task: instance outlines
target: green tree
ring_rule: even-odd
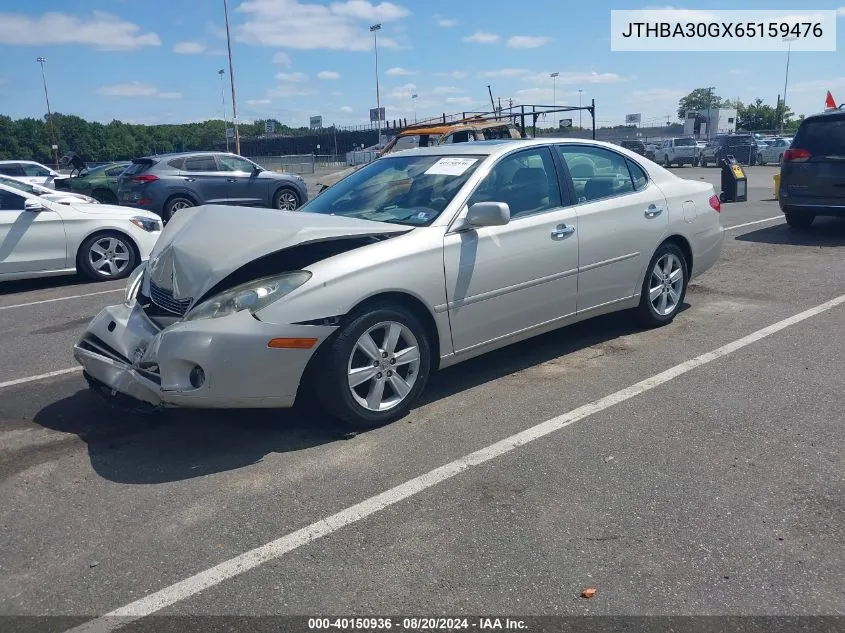
[[[683,121],[689,111],[700,111],[705,110],[709,107],[724,107],[725,100],[717,95],[708,88],[697,88],[679,100],[677,113],[679,118]]]

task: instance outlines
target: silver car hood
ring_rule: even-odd
[[[145,275],[144,290],[148,295],[150,279],[161,289],[171,292],[175,299],[198,299],[233,272],[256,259],[294,246],[340,238],[405,233],[413,227],[351,218],[295,211],[285,211],[217,205],[181,209],[165,227],[149,257],[149,273]]]

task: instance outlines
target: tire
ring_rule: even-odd
[[[107,189],[95,189],[91,194],[91,196],[101,203],[105,204],[118,205],[118,199],[116,195],[111,190]]]
[[[418,318],[407,308],[391,303],[382,303],[367,307],[354,314],[335,336],[325,342],[314,361],[317,371],[312,371],[313,389],[320,405],[329,413],[355,429],[371,429],[385,425],[405,415],[424,389],[431,369],[431,348],[426,331]],[[350,386],[350,373],[356,369],[362,379],[356,387]],[[413,353],[405,353],[403,357],[392,355],[399,344],[399,353],[416,346],[416,360]],[[399,336],[391,351],[388,336],[390,331]],[[403,384],[399,389],[411,388],[403,395],[392,386]],[[398,360],[413,359],[401,364],[392,362]],[[401,384],[387,374],[401,378]],[[365,346],[370,348],[369,355],[363,351]],[[366,345],[366,336],[373,345]]]
[[[764,158],[763,160],[763,155],[760,153],[758,153],[757,158],[756,164],[761,165],[761,166],[765,165]]]
[[[126,278],[138,266],[139,258],[135,245],[130,238],[121,233],[110,231],[95,234],[87,238],[81,245],[77,254],[77,269],[88,278],[97,281],[108,281]]]
[[[792,211],[785,211],[785,218],[788,225],[791,229],[796,230],[808,229],[812,224],[815,218],[815,215],[810,213],[804,213]]]
[[[299,194],[293,189],[286,187],[281,187],[275,194],[273,198],[273,208],[279,210],[292,211],[297,209],[301,204],[301,200]]]
[[[650,328],[662,326],[672,322],[683,304],[689,277],[688,263],[682,250],[673,242],[664,242],[655,252],[648,266],[641,290],[641,297],[637,312],[639,322],[644,326]],[[669,278],[665,275],[669,263]],[[679,272],[679,279],[672,278]]]
[[[168,199],[165,204],[163,210],[162,217],[165,222],[169,221],[179,210],[196,206],[196,202],[187,195],[178,194]]]
[[[707,161],[706,159],[702,154],[699,159],[700,167],[707,167]]]
[[[778,163],[781,167],[783,164],[783,154],[782,152],[779,156],[778,161]]]

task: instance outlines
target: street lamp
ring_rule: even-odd
[[[559,72],[554,72],[550,74],[550,76],[553,80],[553,107],[556,108],[556,79],[559,75]]]
[[[226,150],[228,153],[230,149],[229,144],[229,138],[227,130],[226,116],[224,83],[223,78],[225,73],[224,69],[219,69],[218,73],[220,77],[221,93],[222,111],[224,127],[224,134],[226,142]]]
[[[237,122],[236,106],[235,83],[232,58],[230,33],[229,24],[227,0],[223,0],[226,28],[228,54],[230,79],[232,96],[233,118],[233,123],[235,138],[235,153],[240,155],[240,143],[239,132]]]
[[[412,102],[414,115],[414,121],[416,124],[417,120],[416,105],[416,100],[418,99],[418,95],[419,94],[415,93],[411,95]]]
[[[47,61],[45,57],[37,57],[36,61],[40,64],[43,83],[48,114],[48,120],[51,132],[52,146],[54,157],[56,170],[59,170],[58,147],[53,124],[52,116],[46,81],[46,77],[44,67],[45,62]]]
[[[788,49],[783,96],[782,105],[782,114],[779,118],[779,131],[782,135],[786,114],[786,97],[788,80],[789,66],[791,51],[791,43],[798,38],[795,36],[787,36],[789,37],[784,37],[782,41],[788,42]]]
[[[579,97],[579,129],[583,128],[582,127],[582,110],[580,109],[582,105],[581,97],[583,92],[580,88],[578,91]]]
[[[711,129],[712,113],[711,115],[712,107],[712,102],[713,92],[715,89],[715,87],[708,87],[708,99],[707,122],[707,137],[708,143],[711,139]]]
[[[370,26],[370,30],[373,34],[374,38],[375,67],[376,79],[376,87],[377,107],[376,111],[378,135],[377,146],[381,141],[381,123],[380,100],[379,82],[378,61],[377,33],[381,28],[381,23]]]

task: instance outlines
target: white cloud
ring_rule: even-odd
[[[555,91],[550,87],[548,88],[534,88],[522,89],[515,92],[514,97],[516,101],[530,103],[539,103],[547,105],[553,105],[555,100],[557,105],[565,105],[563,98],[567,93],[560,91]]]
[[[409,76],[419,74],[415,71],[412,71],[404,68],[398,67],[393,67],[384,72],[388,76]]]
[[[175,92],[163,92],[154,86],[145,83],[135,82],[118,84],[103,86],[97,90],[97,94],[108,96],[138,98],[180,99],[182,97],[181,93]]]
[[[58,12],[47,12],[36,18],[20,14],[0,13],[0,42],[6,45],[40,45],[77,44],[93,46],[100,50],[114,51],[121,50],[133,50],[148,46],[161,46],[161,40],[156,33],[140,33],[141,27],[110,14],[95,10],[90,17],[83,18]]]
[[[529,49],[538,48],[543,46],[551,41],[549,37],[535,36],[513,36],[508,39],[507,44],[510,48]]]
[[[292,73],[277,73],[274,78],[279,81],[293,83],[302,83],[307,81],[309,77],[305,74],[300,72],[296,72]]]
[[[462,105],[468,105],[474,103],[474,99],[470,97],[449,97],[445,100],[447,104]]]
[[[823,95],[829,90],[845,90],[845,76],[836,78],[812,80],[802,82],[798,82],[793,85],[789,86],[789,92],[818,92]]]
[[[245,14],[245,21],[235,28],[235,40],[254,45],[280,47],[303,50],[331,50],[364,51],[372,50],[373,39],[368,26],[374,22],[388,22],[401,19],[410,13],[406,8],[390,2],[373,3],[362,0],[351,0],[333,3],[329,6],[292,0],[246,0],[239,5],[235,12]],[[395,39],[381,35],[378,39],[379,48],[390,49],[401,48]]]
[[[205,26],[207,33],[218,39],[225,41],[226,39],[226,32],[225,28],[218,25],[212,21],[208,20]]]
[[[412,95],[417,91],[417,86],[412,83],[408,83],[393,89],[386,94],[386,97],[401,100],[410,99]]]
[[[452,86],[438,86],[429,91],[430,94],[435,95],[456,94],[464,91]]]
[[[180,42],[174,45],[173,52],[179,54],[201,54],[207,50],[207,46],[200,42],[186,41],[184,42]]]
[[[837,8],[837,16],[840,17],[845,17],[845,6],[844,6]]]
[[[343,107],[339,108],[340,112],[346,113],[348,114],[353,112],[354,111],[352,107],[348,106],[341,106]]]
[[[254,99],[250,100],[247,100],[247,104],[252,106],[259,105],[267,105],[271,103],[271,99]]]
[[[478,31],[462,39],[466,42],[477,43],[497,43],[500,39],[500,35],[490,33],[486,32]]]
[[[317,79],[328,80],[336,80],[340,78],[340,74],[334,71],[320,71],[317,75]]]
[[[560,72],[555,83],[559,85],[598,84],[607,84],[624,82],[627,79],[615,73],[602,73],[590,72],[586,73],[574,72]],[[549,72],[544,72],[523,77],[527,81],[541,85],[553,82]]]
[[[504,68],[491,71],[486,71],[479,74],[479,77],[484,78],[516,78],[532,74],[530,70],[514,68]]]
[[[278,64],[286,68],[290,68],[292,64],[291,59],[287,53],[281,51],[274,54],[272,59],[273,63]]]
[[[438,18],[437,21],[438,26],[445,28],[450,28],[454,27],[458,25],[458,21],[453,19],[443,18]]]

